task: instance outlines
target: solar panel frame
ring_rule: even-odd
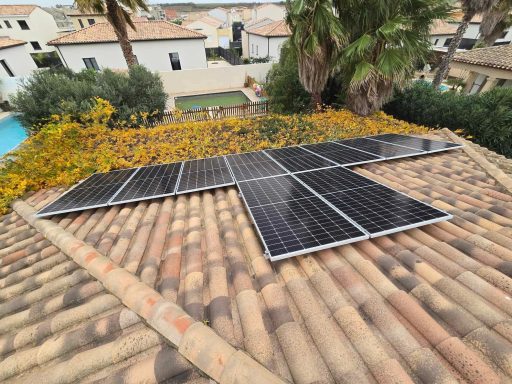
[[[66,198],[67,196],[80,190],[89,190],[94,189],[96,190],[102,186],[97,185],[95,186],[88,186],[87,181],[88,182],[98,175],[102,175],[114,172],[123,172],[131,170],[135,170],[130,175],[126,181],[117,183],[105,184],[105,186],[112,185],[121,184],[116,190],[112,196],[119,190],[123,188],[137,173],[140,169],[137,167],[124,169],[103,173],[95,173],[88,177],[88,178],[77,184],[62,194],[56,199],[42,208],[36,213],[36,217],[44,217],[73,212],[104,207],[107,206],[111,197],[101,204],[83,205],[76,207],[57,210],[55,211],[43,212],[58,202]]]
[[[348,190],[364,188],[370,186],[379,184],[377,182],[347,168],[342,166],[325,169],[313,170],[295,175],[300,181],[320,195],[321,195]],[[333,184],[339,180],[343,181],[342,185]]]
[[[153,199],[175,195],[178,184],[183,167],[184,161],[166,164],[152,165],[139,168],[137,175],[135,175],[120,188],[113,197],[109,200],[109,205],[116,205],[146,200]],[[128,184],[134,181],[138,181],[162,179],[167,176],[153,177],[148,177],[144,179],[139,179],[137,178],[144,170],[152,167],[156,167],[168,165],[174,165],[176,164],[180,164],[178,174],[172,192],[161,194],[154,195],[150,195],[143,197],[129,199],[125,199],[117,201],[115,199],[127,188]],[[172,178],[172,174],[166,177]]]
[[[255,151],[251,152],[247,152],[238,154],[225,155],[225,159],[236,183],[242,181],[246,181],[288,174],[288,171],[280,164],[263,151]],[[263,172],[257,169],[258,165],[266,165],[271,166],[272,170],[269,171],[268,168],[264,168]],[[246,160],[250,156],[259,156],[259,160]],[[258,177],[253,177],[256,173],[260,173]],[[247,177],[250,172],[251,176]]]
[[[294,146],[288,147],[266,150],[265,153],[276,162],[281,165],[281,167],[291,173],[297,173],[304,172],[316,169],[323,169],[337,166],[338,164],[331,160],[305,149],[300,146]],[[315,166],[315,161],[318,166]]]
[[[309,152],[333,162],[338,165],[346,167],[375,162],[387,160],[384,157],[366,152],[359,149],[354,148],[346,146],[340,145],[335,142],[329,141],[325,142],[312,144],[301,145],[301,149],[302,148]],[[371,156],[375,159],[370,159],[357,161],[345,162],[340,162],[336,157],[340,158],[338,150],[334,148],[331,150],[325,150],[322,152],[316,152],[310,148],[317,146],[323,145],[323,144],[336,146],[343,150],[349,150],[354,152],[363,154],[367,156]]]
[[[389,160],[423,155],[428,153],[424,151],[415,150],[414,149],[392,144],[368,139],[368,137],[358,137],[358,138],[333,141],[333,143],[351,148],[354,148],[359,150],[370,154],[377,155],[377,154],[368,150],[363,149],[355,146],[350,146],[349,141],[353,143],[357,140],[370,140],[370,143],[368,143],[370,146],[372,141],[379,144],[383,145],[387,145],[391,150],[395,149],[396,150],[402,149],[402,153],[404,149],[408,149],[409,152],[400,154],[396,155],[386,156],[382,155],[378,155],[384,158],[384,160]],[[416,152],[411,152],[409,151],[413,150]]]
[[[235,179],[230,168],[227,163],[225,156],[214,156],[214,157],[199,159],[188,160],[183,162],[183,166],[178,180],[175,192],[176,195],[201,191],[216,188],[223,188],[221,187],[231,186],[236,184]],[[184,172],[188,162],[189,163],[199,161],[218,159],[222,159],[225,165],[217,168],[212,168],[212,170],[216,169],[221,170],[226,170],[229,174],[231,181],[217,184],[213,184],[197,188],[188,189],[184,190],[180,190],[181,183],[184,175],[203,172],[207,172],[209,170],[204,170],[188,172]],[[224,175],[222,177],[224,180]]]
[[[440,141],[423,138],[412,136],[396,134],[381,134],[383,135],[370,136],[366,138],[377,141],[405,147],[415,149],[421,149],[417,146],[413,146],[413,144],[401,143],[396,143],[391,141],[387,141],[381,138],[382,136],[403,138],[403,140],[413,141],[428,142],[434,144],[441,144],[450,145],[444,148],[434,149],[430,149],[420,148],[428,154],[457,149],[464,147],[461,144],[444,141]]]

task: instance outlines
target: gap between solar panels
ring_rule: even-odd
[[[437,152],[462,147],[457,144],[395,134],[384,134],[375,136],[296,146],[150,166],[94,174],[36,213],[39,217],[187,193],[237,184],[240,193],[264,246],[266,254],[272,261],[354,242],[448,219],[451,215],[345,168],[349,166]]]

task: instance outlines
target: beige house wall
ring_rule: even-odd
[[[485,84],[477,92],[484,92],[493,89],[497,84],[500,79],[508,80],[512,80],[512,71],[477,65],[473,64],[463,63],[452,61],[449,76],[460,78],[466,80],[466,86],[464,90],[467,94],[471,92],[475,81],[483,76],[486,76]]]

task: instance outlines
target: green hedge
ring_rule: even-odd
[[[474,141],[506,156],[512,156],[512,88],[496,88],[491,91],[474,95],[462,95],[451,91],[442,93],[432,88],[430,84],[423,82],[416,82],[410,87],[396,93],[393,100],[383,108],[386,112],[398,118],[414,123],[436,128],[441,127],[446,127],[452,130],[462,129],[465,134],[472,136]]]

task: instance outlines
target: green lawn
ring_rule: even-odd
[[[190,96],[176,97],[175,102],[176,108],[183,110],[199,107],[226,106],[240,104],[249,102],[249,99],[245,96],[243,92],[239,91],[235,91],[233,92],[226,92],[214,94],[210,94]]]

